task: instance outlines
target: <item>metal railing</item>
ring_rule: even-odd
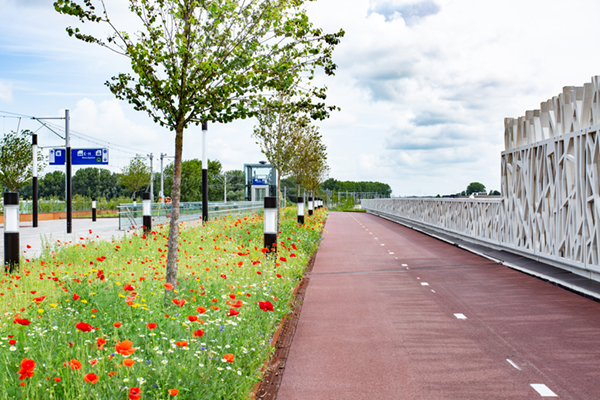
[[[247,214],[262,210],[264,206],[263,202],[209,202],[208,206],[209,218],[216,218],[232,214],[240,215]],[[123,230],[140,228],[143,224],[142,203],[134,204],[119,204],[119,229]],[[202,215],[202,202],[186,202],[180,203],[179,212],[179,222],[185,221],[200,220]],[[151,207],[152,221],[153,224],[161,224],[170,221],[171,215],[171,204],[167,203],[152,203]]]

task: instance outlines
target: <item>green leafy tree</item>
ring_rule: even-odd
[[[202,161],[197,159],[187,160],[182,162],[181,182],[181,202],[197,202],[202,201]],[[218,201],[222,199],[223,193],[215,177],[219,175],[221,170],[221,161],[208,159],[208,169],[209,201]],[[174,166],[171,164],[164,169],[165,179],[164,177],[165,195],[171,197],[173,174],[173,170]],[[160,181],[155,181],[155,187],[160,187]]]
[[[119,180],[120,184],[132,192],[132,198],[135,199],[138,191],[149,186],[151,175],[151,171],[150,166],[147,165],[144,158],[138,155],[134,158],[133,158],[127,166],[123,168]]]
[[[244,201],[244,172],[241,170],[231,170],[226,172],[227,180],[227,201]]]
[[[265,106],[262,112],[257,115],[259,125],[254,126],[253,137],[257,139],[257,143],[269,162],[277,170],[277,198],[281,200],[281,178],[288,176],[292,171],[295,158],[304,134],[311,132],[310,120],[308,116],[295,114],[293,108],[289,107],[291,100],[288,96],[280,95],[277,100],[273,101]],[[281,218],[280,211],[280,202],[277,201],[277,231],[279,231]]]
[[[27,129],[19,133],[12,131],[4,136],[0,143],[0,183],[3,187],[5,191],[16,192],[28,184],[32,180],[33,174],[33,167],[32,163],[33,155],[33,150],[31,138],[32,132]],[[37,162],[39,171],[45,166],[45,158],[39,151]]]
[[[48,198],[55,197],[61,200],[65,200],[66,182],[66,176],[64,172],[60,170],[57,170],[50,173],[45,174],[39,181],[39,196],[42,198]]]
[[[467,187],[466,191],[466,195],[468,196],[474,193],[485,192],[486,192],[486,190],[485,185],[482,184],[478,182],[471,182]]]
[[[97,198],[104,197],[108,199],[116,197],[122,194],[122,189],[119,183],[119,176],[106,169],[91,167],[78,169],[73,176],[72,184],[73,186],[73,194],[92,198],[95,197]]]
[[[156,122],[175,131],[175,156],[171,194],[173,211],[170,224],[166,280],[176,287],[183,142],[183,132],[191,124],[214,122],[226,122],[253,116],[270,92],[286,91],[298,98],[296,106],[309,111],[314,118],[324,118],[330,109],[325,105],[326,89],[299,83],[301,76],[311,83],[318,67],[331,76],[336,67],[332,60],[333,49],[345,32],[324,35],[322,30],[312,25],[303,6],[306,0],[177,0],[129,0],[129,7],[142,29],[133,35],[117,28],[110,18],[102,0],[57,0],[54,5],[57,12],[77,17],[80,21],[106,24],[112,33],[105,39],[81,32],[79,28],[68,27],[66,32],[80,40],[101,45],[129,58],[133,73],[121,73],[106,83],[115,96],[134,105],[134,109],[145,112]],[[164,296],[173,296],[167,290]]]
[[[316,165],[326,161],[326,148],[322,141],[321,136],[316,126],[310,126],[308,130],[304,130],[296,151],[291,167],[290,178],[296,182],[297,186],[297,193],[300,197],[300,186],[304,187],[305,189],[309,189],[309,183],[310,175],[314,173]]]

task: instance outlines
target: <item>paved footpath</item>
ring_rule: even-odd
[[[325,227],[324,238],[317,255],[278,394],[277,400],[302,400],[419,399],[430,400],[535,399],[546,398],[600,400],[600,304],[376,216],[360,213],[330,213]]]

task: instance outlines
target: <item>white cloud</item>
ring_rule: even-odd
[[[322,0],[307,5],[312,21],[328,33],[344,28],[347,33],[333,54],[338,67],[335,77],[318,76],[317,81],[328,86],[328,102],[343,108],[329,119],[318,123],[328,150],[331,177],[341,180],[379,180],[390,184],[397,195],[457,193],[470,182],[479,180],[491,190],[500,186],[500,153],[503,149],[503,117],[518,117],[560,91],[564,85],[581,85],[599,72],[600,54],[596,51],[596,16],[600,11],[600,3],[595,0],[574,0],[567,2],[540,0],[506,0],[500,1],[458,0]],[[50,115],[58,109],[72,108],[73,129],[97,138],[148,152],[173,154],[173,134],[152,123],[144,114],[133,111],[127,104],[114,100],[103,84],[111,75],[128,70],[127,60],[100,48],[79,42],[67,36],[63,28],[77,21],[53,12],[50,0],[29,1],[0,1],[0,76],[5,87],[0,84],[0,102],[12,101],[10,111],[39,115]],[[253,121],[239,121],[231,124],[209,126],[208,157],[221,160],[225,169],[240,169],[245,162],[255,162],[263,157],[251,136]],[[184,159],[201,157],[201,129],[192,127],[184,134]],[[108,0],[109,10],[115,10],[113,20],[127,25],[126,1]]]
[[[0,102],[3,102],[8,103],[12,102],[13,98],[11,87],[11,86],[2,82],[0,82]]]

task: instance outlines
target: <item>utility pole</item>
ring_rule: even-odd
[[[160,156],[160,191],[159,196],[162,202],[164,203],[164,181],[163,164],[163,160],[166,155],[165,153],[161,153]]]
[[[202,123],[202,188],[202,220],[203,226],[208,219],[208,164],[206,152],[206,137],[208,129],[208,124],[205,120]]]
[[[70,132],[70,112],[67,108],[65,111],[65,125],[66,163],[66,195],[67,231],[68,234],[72,233],[72,167],[71,153]]]
[[[33,190],[32,196],[33,200],[32,211],[32,217],[33,227],[38,227],[38,164],[37,166],[38,149],[37,134],[34,133],[32,136],[33,164],[32,168],[33,172],[33,178],[32,182]]]
[[[150,159],[151,174],[150,185],[150,200],[152,203],[153,199],[153,184],[154,180],[153,163],[153,153],[150,153],[148,156]]]

